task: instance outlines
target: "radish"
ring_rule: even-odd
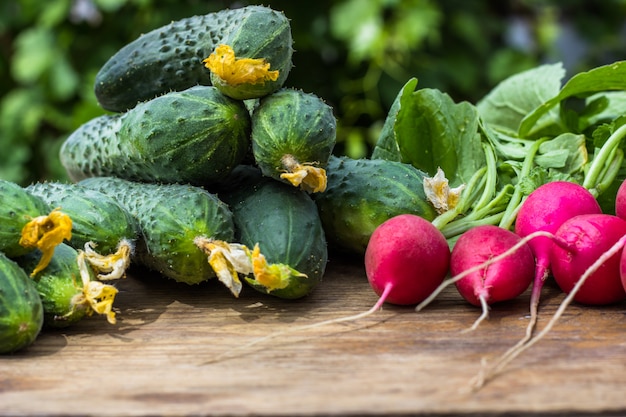
[[[616,216],[606,214],[579,215],[564,222],[556,233],[556,238],[560,241],[560,245],[553,245],[550,256],[552,273],[557,284],[566,293],[570,293],[582,274],[604,253],[623,236],[626,235],[626,221]],[[603,305],[615,303],[626,299],[626,293],[622,285],[620,274],[620,253],[605,262],[590,276],[574,297],[574,301],[584,304],[595,305]]]
[[[602,212],[601,207],[593,195],[584,187],[576,183],[563,181],[554,181],[542,185],[529,194],[520,206],[515,223],[515,232],[523,238],[537,231],[543,231],[554,234],[565,221],[580,214],[598,214]],[[530,337],[537,319],[537,312],[541,290],[550,272],[550,249],[553,243],[549,237],[541,236],[529,241],[529,245],[535,257],[536,262],[535,273],[530,302],[530,321],[527,328],[526,339]]]
[[[455,276],[478,265],[485,265],[483,268],[474,271],[455,282],[456,287],[465,300],[474,305],[482,307],[483,313],[471,328],[475,329],[480,322],[488,316],[488,306],[494,303],[513,299],[522,294],[531,284],[534,274],[535,263],[533,255],[528,244],[523,245],[509,256],[499,261],[488,265],[484,263],[505,252],[521,241],[520,237],[511,231],[494,225],[482,225],[473,228],[462,234],[454,245],[451,256],[450,267],[451,274]]]
[[[384,222],[375,229],[370,238],[365,253],[365,269],[368,280],[372,288],[380,297],[378,306],[385,302],[400,305],[416,304],[428,297],[442,282],[449,270],[450,256],[450,249],[444,236],[432,223],[421,217],[410,214],[402,214],[391,218]]]
[[[500,357],[498,361],[487,370],[483,369],[473,381],[474,388],[478,388],[500,371],[511,361],[540,340],[549,332],[571,302],[575,301],[586,304],[610,304],[626,299],[626,292],[622,285],[623,279],[622,271],[626,270],[623,264],[624,253],[623,249],[626,242],[626,221],[612,215],[599,213],[599,214],[578,215],[563,222],[556,232],[553,238],[554,243],[549,250],[549,260],[553,276],[559,287],[568,294],[545,327],[533,337],[528,336]]]
[[[449,285],[455,284],[459,292],[465,300],[474,305],[481,306],[484,311],[469,330],[474,330],[480,322],[488,317],[489,306],[500,301],[510,300],[522,294],[528,287],[533,280],[535,263],[533,255],[528,244],[529,241],[540,236],[552,238],[552,234],[547,232],[539,231],[522,238],[510,230],[494,225],[479,225],[463,233],[457,240],[451,253],[450,270],[453,276],[443,282],[424,300],[415,308],[418,312],[435,299],[440,292]]]

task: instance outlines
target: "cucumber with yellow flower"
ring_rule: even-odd
[[[95,96],[104,109],[115,112],[123,112],[132,108],[138,103],[171,91],[181,91],[196,85],[216,85],[224,94],[237,99],[257,98],[271,93],[282,87],[292,67],[293,42],[289,21],[283,13],[262,5],[251,5],[245,7],[221,10],[203,15],[185,18],[155,29],[142,35],[119,50],[102,66],[95,79]]]
[[[280,180],[311,193],[324,192],[327,183],[325,167],[336,143],[336,121],[332,107],[317,95],[290,88],[284,88],[274,93],[262,98],[252,112],[251,121],[252,127],[251,140],[254,159],[264,175]]]
[[[55,247],[62,242],[70,240],[72,235],[72,220],[69,215],[55,207],[51,207],[42,199],[30,193],[18,184],[5,180],[0,180],[0,251],[10,258],[21,256],[38,249],[43,253],[39,261],[29,273],[35,274],[46,267],[51,258]]]
[[[256,290],[279,298],[290,299],[300,298],[308,294],[320,284],[324,274],[328,258],[326,238],[316,207],[309,193],[284,183],[262,175],[258,168],[250,165],[241,165],[232,172],[230,179],[225,181],[218,194],[223,201],[227,202],[233,213],[237,241],[251,250],[252,272],[245,280]]]
[[[26,189],[29,193],[40,198],[53,207],[60,207],[72,220],[72,235],[68,243],[76,249],[84,250],[88,262],[97,273],[100,280],[109,280],[124,277],[126,269],[130,266],[131,255],[134,248],[134,244],[140,233],[137,222],[114,198],[103,193],[73,183],[53,182],[40,182],[29,185]]]
[[[43,326],[51,328],[64,328],[76,323],[86,317],[95,314],[104,315],[109,323],[116,324],[116,314],[113,310],[113,303],[118,290],[112,285],[99,281],[89,264],[82,250],[77,250],[63,242],[55,247],[49,263],[46,268],[38,272],[31,278],[40,297],[43,307]],[[26,270],[31,270],[39,261],[41,257],[41,252],[37,250],[15,259],[17,263]]]

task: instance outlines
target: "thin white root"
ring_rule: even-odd
[[[545,237],[554,238],[554,234],[543,231],[537,231],[526,236],[506,251],[480,264],[474,266],[446,280],[438,287],[424,300],[416,306],[415,310],[418,312],[429,304],[448,286],[457,282],[466,276],[482,269],[509,256],[529,242],[531,240],[537,237]]]
[[[600,256],[583,274],[572,289],[568,295],[564,298],[559,307],[543,329],[525,343],[521,344],[518,343],[515,347],[510,349],[504,354],[491,366],[487,368],[483,367],[479,372],[471,381],[472,386],[475,391],[479,389],[503,370],[510,362],[542,339],[551,330],[567,308],[571,303],[578,292],[587,279],[591,275],[610,258],[619,252],[623,248],[626,243],[626,235],[624,235],[607,251]]]
[[[489,312],[490,308],[484,295],[482,293],[479,297],[480,303],[481,303],[482,313],[476,320],[470,328],[463,330],[463,334],[464,333],[470,332],[476,330],[482,321],[486,320],[489,316]]]
[[[215,363],[233,356],[234,353],[248,349],[256,345],[286,334],[293,333],[316,328],[328,325],[333,324],[361,319],[373,314],[381,308],[392,288],[392,285],[387,285],[376,303],[368,310],[354,315],[341,317],[292,328],[272,333],[262,337],[255,339],[248,343],[227,351],[203,363],[206,364]]]

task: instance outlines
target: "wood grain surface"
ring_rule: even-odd
[[[0,412],[5,415],[229,415],[236,416],[259,415],[309,416],[330,415],[568,415],[626,415],[626,304],[595,308],[572,305],[547,337],[512,362],[504,372],[476,393],[468,389],[470,381],[480,369],[482,359],[493,360],[521,338],[527,323],[528,293],[514,301],[494,306],[489,319],[473,332],[465,332],[479,315],[478,309],[465,303],[452,287],[442,293],[435,302],[417,314],[412,307],[385,306],[382,310],[362,319],[287,333],[249,345],[264,336],[333,318],[359,313],[371,307],[377,298],[368,285],[360,259],[343,260],[331,256],[323,284],[308,297],[295,301],[279,300],[246,288],[237,300],[215,281],[195,286],[180,285],[138,268],[116,284],[120,290],[116,300],[118,323],[110,326],[103,317],[89,317],[68,330],[44,331],[33,346],[20,353],[0,358]],[[564,296],[549,282],[541,305],[540,328],[546,323]]]

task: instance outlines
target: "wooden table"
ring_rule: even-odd
[[[368,285],[361,261],[331,258],[323,284],[312,295],[297,301],[276,300],[245,287],[240,299],[235,299],[216,281],[192,287],[176,283],[144,271],[132,270],[132,275],[116,284],[120,290],[117,299],[118,323],[110,326],[103,317],[91,317],[64,331],[45,331],[31,347],[21,353],[0,358],[0,409],[4,414],[87,415],[346,415],[548,415],[626,415],[626,304],[594,309],[573,304],[547,337],[512,362],[507,370],[477,392],[468,391],[469,381],[479,371],[481,358],[494,359],[521,338],[527,324],[528,294],[514,301],[493,307],[490,319],[473,332],[463,333],[479,315],[477,308],[467,305],[451,287],[419,314],[411,307],[387,306],[367,318],[286,334],[242,349],[249,342],[278,331],[367,310],[377,299]],[[554,285],[548,284],[541,308],[540,329],[563,297]],[[210,362],[224,353],[221,361]]]

